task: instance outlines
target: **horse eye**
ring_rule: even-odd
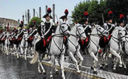
[[[64,26],[61,27],[64,28]]]
[[[81,30],[81,28],[78,29]]]

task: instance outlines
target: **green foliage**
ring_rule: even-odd
[[[120,15],[121,13],[125,15],[128,15],[128,0],[107,0],[106,5],[106,7],[112,10],[115,16],[116,21],[119,17],[119,13]]]
[[[90,6],[89,2],[81,2],[76,6],[75,7],[75,8],[72,14],[72,15],[74,22],[80,22],[81,23],[84,19],[84,11],[87,11],[89,6]]]
[[[28,26],[31,27],[34,25],[34,21],[35,21],[37,26],[40,25],[40,24],[42,20],[38,17],[33,17],[29,23]]]
[[[76,6],[75,7],[74,12],[73,10],[72,16],[74,20],[74,22],[78,22],[83,24],[84,22],[84,18],[85,20],[84,15],[84,11],[88,11],[89,15],[89,21],[92,22],[101,22],[102,20],[102,16],[101,16],[104,12],[105,8],[106,10],[105,4],[106,6],[106,1],[101,0],[99,4],[97,0],[93,0],[89,2],[84,2],[86,1],[82,2],[81,2]]]
[[[101,23],[103,20],[104,19],[108,16],[107,15],[108,10],[112,10],[114,14],[115,18],[116,21],[119,17],[118,17],[120,13],[122,13],[126,15],[128,14],[128,0],[100,0],[99,4],[97,0],[92,0],[89,2],[84,2],[86,1],[81,2],[77,5],[74,7],[74,11],[72,13],[72,17],[74,21],[75,22],[84,23],[84,11],[88,11],[89,13],[89,21],[92,22],[96,22]]]
[[[4,29],[2,28],[4,27],[0,26],[0,30]]]

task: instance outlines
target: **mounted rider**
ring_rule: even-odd
[[[119,30],[125,30],[126,20],[124,14],[120,14],[118,23],[119,27]],[[125,53],[125,40],[121,40],[122,49]],[[123,38],[122,36],[121,38]]]
[[[31,26],[30,27],[28,31],[29,35],[28,36],[28,42],[31,44],[32,40],[33,41],[35,33],[36,34],[37,34],[37,30],[36,27],[38,26],[36,22],[37,21],[33,21]],[[31,46],[32,46],[33,45],[31,45]]]
[[[51,8],[48,8],[47,11],[47,13],[42,17],[45,18],[46,21],[41,23],[41,26],[38,27],[38,32],[40,36],[41,36],[47,45],[48,46],[50,41],[52,37],[52,33],[54,33],[56,28],[55,24],[49,20],[53,19],[52,18],[51,13]]]
[[[86,36],[89,37],[91,33],[91,29],[92,29],[91,25],[89,25],[89,14],[86,10],[84,13],[84,21],[83,28],[84,26]]]
[[[103,28],[109,32],[109,34],[110,36],[113,30],[114,30],[115,26],[113,23],[113,17],[114,19],[113,12],[111,11],[112,10],[108,11],[106,22],[107,23],[104,23],[103,27],[105,27]]]
[[[90,24],[89,23],[89,14],[86,10],[83,14],[84,16],[83,20],[84,22],[83,21],[84,25],[83,23],[82,25],[84,29],[85,35],[88,37],[84,40],[80,40],[79,42],[82,50],[84,51],[84,49],[88,46],[91,32],[92,32],[92,28]]]
[[[68,22],[68,18],[67,18],[69,13],[67,9],[65,9],[64,14],[66,14],[62,16],[59,18],[63,21],[59,21],[61,22],[59,23],[60,25],[64,23],[65,23],[69,26],[68,27],[69,32],[71,30],[70,25]],[[65,35],[64,39],[64,43],[67,48],[67,37]]]
[[[106,23],[103,24],[103,28],[108,32],[108,37],[105,36],[101,37],[99,44],[101,48],[105,48],[106,46],[109,47],[107,46],[111,37],[111,35],[113,31],[114,30],[116,25],[113,24],[113,20],[114,16],[112,11],[110,11],[112,10],[108,11],[106,19]]]
[[[68,21],[68,16],[69,12],[68,9],[65,9],[64,14],[66,14],[60,17],[61,21],[60,20],[59,25],[64,24],[62,23],[66,23],[68,26],[68,30],[70,31],[71,30],[70,25]],[[65,53],[66,51],[65,55],[67,55],[68,46],[67,41],[68,43],[68,37],[66,36],[64,36],[64,44],[66,48],[66,49]]]
[[[68,17],[67,19],[69,13],[67,8],[66,10],[65,8],[64,14],[66,14],[62,16],[59,18],[63,21],[59,24],[64,23],[66,23],[69,27],[68,28],[69,32],[71,30],[70,25],[68,21]]]

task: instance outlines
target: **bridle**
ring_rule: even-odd
[[[66,26],[69,27],[68,24],[64,23],[63,22],[60,26],[60,30],[62,33],[60,34],[65,35],[65,32],[68,31],[68,28],[65,30],[62,29],[62,25],[64,24],[68,25]]]
[[[76,32],[76,35],[78,37],[81,38],[83,33],[84,34],[85,32],[84,31],[81,33],[79,32],[78,27],[82,27],[82,26],[77,26],[76,29],[77,32]],[[78,33],[78,34],[77,34]]]

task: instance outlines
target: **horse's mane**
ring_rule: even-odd
[[[112,33],[111,35],[116,36],[118,35],[118,27],[115,27],[115,28]]]
[[[73,26],[70,33],[76,35],[76,28],[79,26],[76,25],[74,26]]]
[[[59,34],[60,32],[59,33],[60,28],[60,24],[59,24],[56,29],[55,34]]]
[[[97,26],[95,26],[92,30],[91,34],[95,34],[95,31],[98,31],[96,30]]]

